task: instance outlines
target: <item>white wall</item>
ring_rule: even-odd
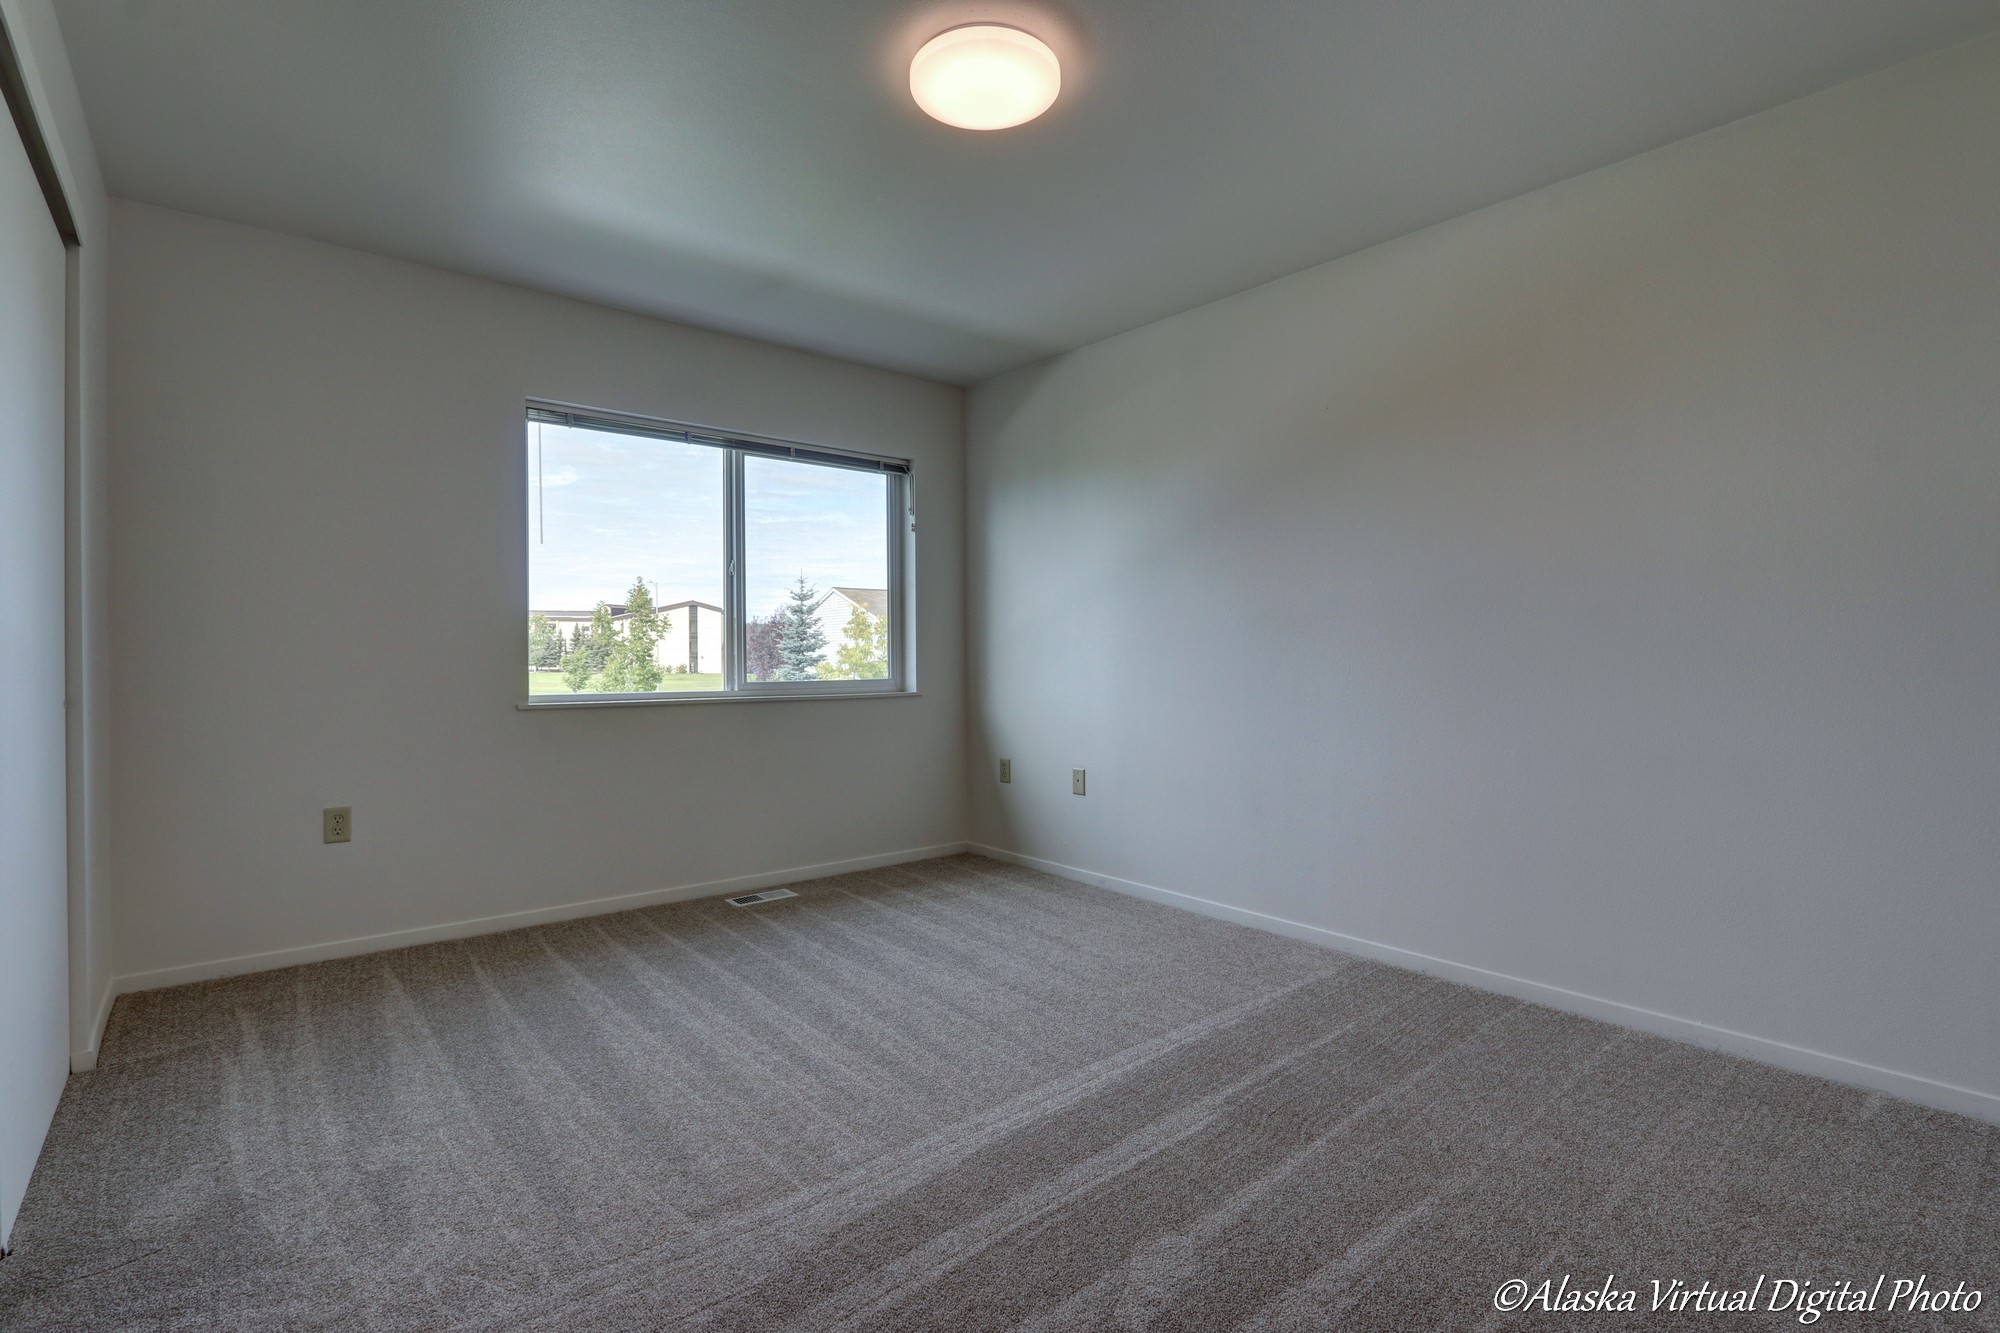
[[[1986,38],[981,385],[970,404],[968,541],[975,838],[1002,849],[1342,935],[1400,960],[1976,1112],[2000,1117],[2000,422],[2000,42]],[[1243,648],[1244,667],[1219,671],[1189,637]],[[1089,769],[1089,795],[1069,795],[1070,767]]]
[[[113,207],[113,610],[120,638],[113,685],[119,969],[136,986],[339,951],[341,941],[958,843],[964,839],[961,390],[239,226],[121,202]],[[919,531],[917,575],[922,696],[519,712],[526,603],[523,399],[533,395],[913,458]],[[321,845],[320,808],[353,805],[355,842]]]

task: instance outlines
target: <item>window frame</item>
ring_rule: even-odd
[[[911,460],[529,397],[521,420],[526,428],[540,421],[720,449],[724,456],[724,636],[721,690],[628,693],[526,695],[516,706],[522,710],[916,695],[912,578],[915,532]],[[885,478],[884,533],[888,559],[888,676],[876,680],[752,681],[747,678],[747,534],[744,462],[750,456],[769,457],[805,465],[848,469]],[[524,543],[524,590],[532,587],[532,543]],[[532,475],[523,469],[524,494]]]

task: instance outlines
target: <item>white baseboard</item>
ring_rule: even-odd
[[[117,977],[107,977],[93,1017],[88,1044],[80,1049],[73,1049],[70,1058],[70,1072],[75,1073],[89,1072],[96,1066],[112,1004],[119,993]]]
[[[1745,1033],[1419,953],[1266,914],[985,845],[973,843],[973,852],[1099,887],[1332,948],[1516,998],[1814,1076],[1885,1093],[1940,1109],[2000,1124],[2000,1096]]]
[[[207,961],[114,977],[112,988],[119,995],[218,978],[366,954],[693,899],[737,893],[903,863],[962,853],[970,846],[961,842],[920,848],[605,898]],[[101,1040],[104,1019],[101,1014],[97,1031]]]

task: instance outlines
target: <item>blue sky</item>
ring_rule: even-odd
[[[711,447],[531,422],[527,450],[531,609],[586,609],[599,601],[620,602],[636,575],[646,578],[663,604],[691,598],[722,605],[724,574],[724,453]],[[832,586],[887,587],[886,482],[880,475],[753,456],[745,459],[747,598],[753,615],[773,610],[801,572],[822,590]]]

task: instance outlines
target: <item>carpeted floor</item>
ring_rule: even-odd
[[[1593,1326],[1798,1327],[1797,1315],[1644,1314],[1660,1282],[1914,1279],[1986,1291],[1974,1313],[1828,1314],[1819,1327],[2000,1328],[2000,1128],[1682,1046],[974,857],[957,857],[799,885],[799,898],[747,910],[709,900],[123,998],[115,1009],[98,1071],[71,1080],[0,1276],[0,1327],[31,1329],[1454,1329],[1567,1322],[1580,1316],[1495,1314],[1494,1290],[1508,1278],[1637,1289],[1640,1315],[1582,1316]]]

